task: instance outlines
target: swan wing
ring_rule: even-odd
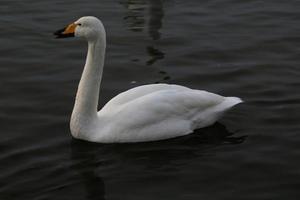
[[[204,127],[213,123],[218,119],[219,114],[226,110],[227,106],[229,109],[229,103],[225,104],[227,97],[223,97],[219,95],[199,90],[193,90],[188,88],[180,87],[180,89],[165,89],[157,90],[147,94],[141,95],[137,98],[133,99],[129,101],[125,101],[117,107],[108,107],[100,112],[98,115],[105,119],[105,130],[102,130],[101,141],[113,142],[130,142],[149,141],[165,139],[185,135],[192,132],[196,128]]]
[[[147,85],[144,85],[133,88],[119,94],[113,98],[108,102],[106,104],[102,109],[103,110],[111,110],[111,108],[113,108],[121,106],[127,103],[143,96],[148,95],[155,92],[163,90],[190,90],[189,88],[182,86],[170,84],[151,84]]]

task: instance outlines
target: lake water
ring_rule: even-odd
[[[0,111],[1,138],[0,143],[0,200],[97,200],[101,199],[148,200],[156,199],[160,200],[249,200],[258,199],[265,200],[300,199],[300,122],[300,17],[298,0],[283,1],[275,0],[271,1],[213,0],[208,1],[146,0],[34,1],[2,0],[0,7],[1,27],[0,36],[0,86],[1,90]],[[106,28],[108,45],[99,108],[118,93],[138,85],[161,82],[173,83],[226,95],[240,97],[246,102],[237,106],[229,112],[215,125],[188,136],[167,141],[133,144],[117,144],[105,145],[73,140],[69,130],[69,120],[79,79],[82,71],[86,52],[86,43],[77,39],[55,40],[52,33],[84,15],[94,15],[102,20]]]

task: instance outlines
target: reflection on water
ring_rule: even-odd
[[[225,125],[222,124],[218,122],[214,124],[214,125],[196,130],[194,132],[199,138],[202,143],[211,144],[239,144],[244,142],[247,137],[248,136],[234,136],[233,137],[234,133],[229,131],[228,130]]]
[[[233,132],[228,131],[224,125],[220,123],[215,123],[214,125],[204,128],[196,130],[194,133],[186,136],[165,140],[150,142],[111,144],[105,144],[105,145],[77,140],[73,139],[72,146],[72,158],[74,165],[74,167],[82,177],[83,182],[85,183],[87,188],[93,186],[87,191],[91,194],[97,194],[99,196],[104,196],[104,183],[101,178],[96,176],[95,171],[96,167],[101,167],[101,162],[97,161],[97,159],[108,158],[114,160],[112,163],[120,162],[123,166],[129,163],[133,166],[127,168],[135,168],[137,167],[132,165],[138,165],[144,167],[146,167],[150,165],[157,168],[168,165],[174,161],[180,161],[192,158],[197,154],[220,145],[234,145],[243,143],[247,136],[234,136]],[[122,176],[127,174],[118,174]]]
[[[71,159],[73,164],[72,167],[77,173],[78,171],[80,181],[84,184],[87,195],[87,199],[92,200],[104,200],[105,188],[104,182],[103,181],[101,177],[97,176],[96,172],[95,172],[97,165],[96,155],[95,154],[97,149],[98,149],[97,145],[86,142],[73,139],[71,142]]]
[[[161,50],[155,48],[151,46],[148,46],[147,48],[147,52],[151,57],[146,63],[148,64],[146,65],[151,65],[157,61],[157,60],[165,58],[164,57],[164,53],[160,51]]]
[[[158,48],[157,42],[161,37],[160,29],[163,27],[162,21],[164,16],[163,4],[162,0],[129,0],[120,2],[126,7],[127,11],[126,15],[124,18],[129,30],[136,32],[142,32],[147,27],[147,33],[151,40],[150,44],[145,47],[146,51],[150,58],[146,61],[146,65],[150,66],[157,62],[165,57],[165,53]],[[159,69],[158,75],[165,75],[155,82],[157,83],[166,82],[171,78],[168,74],[164,73],[159,73],[161,72]]]
[[[298,0],[284,1],[184,1],[125,0],[111,1],[77,1],[72,4],[60,1],[9,0],[1,2],[2,38],[0,80],[1,90],[0,109],[1,139],[0,143],[1,155],[0,200],[50,200],[120,199],[124,200],[167,199],[177,200],[188,199],[270,199],[274,200],[295,199],[299,196],[300,156],[299,146],[300,108],[299,77],[299,17]],[[244,141],[246,137],[235,137],[217,125],[185,137],[147,144],[105,145],[89,143],[69,146],[71,138],[68,125],[74,95],[82,69],[85,43],[54,40],[51,33],[65,23],[83,15],[94,15],[102,19],[107,28],[109,44],[107,64],[115,67],[107,67],[102,88],[103,103],[125,88],[129,77],[136,77],[144,83],[164,82],[171,78],[176,83],[225,95],[242,97],[245,102],[229,112],[220,120],[230,129],[250,137],[245,143],[234,145]]]
[[[136,32],[143,31],[143,30],[145,26],[145,13],[144,15],[147,6],[146,2],[143,0],[127,0],[126,2],[124,1],[120,2],[127,8],[127,12],[125,17],[124,18],[128,27],[131,31],[138,31]]]
[[[160,74],[164,77],[162,79],[155,82],[156,83],[165,83],[170,80],[170,76],[168,76],[167,72],[161,70],[160,72],[159,70],[159,74]]]
[[[149,35],[153,40],[157,40],[160,39],[160,33],[159,31],[162,27],[162,20],[164,15],[163,6],[162,0],[149,0],[149,14],[148,31]]]
[[[127,11],[126,15],[124,18],[129,30],[139,32],[144,30],[145,26],[145,24],[147,24],[148,32],[149,36],[154,40],[156,40],[160,39],[160,33],[159,31],[162,27],[162,20],[164,15],[163,6],[162,0],[129,0],[125,1],[122,1],[121,4],[122,4],[126,7]]]
[[[140,184],[140,181],[153,178],[153,174],[173,180],[178,171],[178,166],[187,163],[191,160],[195,160],[200,155],[213,156],[213,150],[216,146],[225,145],[232,145],[239,144],[245,141],[246,136],[236,137],[232,137],[233,133],[228,131],[224,125],[217,123],[209,127],[195,131],[195,133],[184,137],[180,137],[172,139],[152,142],[121,144],[99,144],[73,139],[71,143],[71,148],[72,170],[76,171],[79,175],[79,182],[84,185],[83,190],[86,194],[87,199],[92,200],[105,200],[105,187],[103,179],[96,174],[96,171],[101,171],[102,168],[107,169],[112,169],[111,179],[115,184],[111,185],[117,188],[108,188],[108,191],[118,190],[115,194],[111,194],[117,199],[122,199],[123,192],[133,194],[135,193],[135,184]],[[167,172],[163,170],[167,168]]]

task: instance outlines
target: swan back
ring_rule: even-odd
[[[225,97],[205,91],[195,90],[181,86],[164,84],[154,84],[136,87],[115,97],[109,102],[98,112],[99,122],[94,129],[95,133],[91,139],[92,141],[111,142],[135,142],[159,140],[181,136],[191,133],[196,129],[211,125],[217,121],[228,109],[241,102],[240,98],[232,97]],[[97,135],[97,132],[102,133]]]

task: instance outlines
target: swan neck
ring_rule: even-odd
[[[78,88],[74,107],[72,115],[71,122],[75,120],[75,121],[82,120],[86,121],[90,121],[89,119],[94,117],[97,115],[97,111],[99,95],[100,85],[102,77],[105,53],[105,49],[106,45],[105,40],[100,38],[95,41],[88,41],[88,51],[86,61],[84,68]]]

